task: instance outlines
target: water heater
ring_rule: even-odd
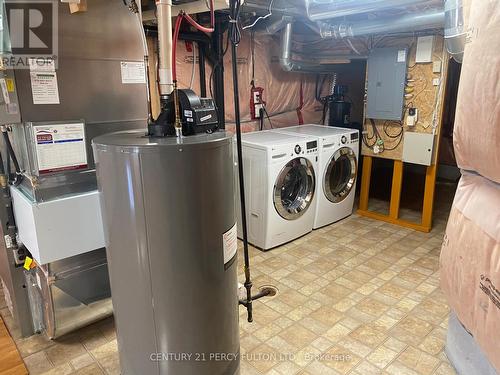
[[[145,136],[145,130],[114,133],[95,138],[93,144],[106,237],[106,245],[122,375],[156,374],[189,375],[239,375],[239,338],[236,251],[237,247],[233,183],[234,174],[232,137],[223,132],[200,134],[182,138],[172,137],[155,138]]]

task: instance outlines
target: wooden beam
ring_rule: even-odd
[[[86,12],[87,10],[87,0],[80,0],[79,3],[69,3],[69,7],[70,11],[71,14],[83,12]]]
[[[394,219],[398,219],[399,217],[400,202],[401,196],[402,185],[403,175],[403,162],[399,160],[395,160],[394,162],[392,183],[391,194],[391,199],[390,203],[389,216]]]
[[[394,219],[387,215],[386,215],[371,211],[359,209],[357,212],[359,215],[377,220],[386,222],[391,224],[400,226],[412,229],[418,231],[427,233],[430,232],[431,228],[425,225],[404,220],[400,219]]]
[[[437,165],[433,165],[428,167],[427,166],[425,181],[424,198],[423,202],[422,219],[422,224],[423,226],[431,228],[432,224],[433,209],[435,188],[437,171]]]
[[[362,175],[361,186],[360,199],[359,210],[368,210],[368,206],[370,186],[371,179],[372,163],[372,157],[368,156],[364,156],[363,159]]]

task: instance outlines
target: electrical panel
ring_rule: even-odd
[[[435,136],[433,133],[422,133],[406,131],[404,136],[403,153],[402,158],[403,162],[423,165],[428,166],[432,164]]]
[[[404,92],[406,82],[407,66],[407,59],[408,51],[404,48],[380,48],[372,50],[368,60],[368,69],[367,106],[366,117],[371,119],[394,120],[398,121],[402,119],[403,114]]]

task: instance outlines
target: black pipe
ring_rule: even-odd
[[[2,128],[3,137],[5,142],[7,151],[14,165],[15,169],[16,176],[13,182],[16,186],[20,184],[23,178],[21,169],[17,158],[14,151],[6,128]]]
[[[199,32],[180,32],[179,35],[179,39],[182,40],[186,41],[199,42],[207,44],[211,43],[210,42],[210,36],[209,38],[206,34]],[[156,26],[149,26],[149,25],[144,27],[146,36],[150,36],[157,37],[158,35],[158,31]]]
[[[251,301],[254,301],[267,296],[271,294],[271,290],[267,289],[265,289],[253,296],[251,296]],[[248,304],[247,300],[239,300],[239,304],[245,306],[245,308]]]
[[[216,25],[215,32],[212,39],[213,41],[213,49],[215,53],[217,62],[213,65],[214,73],[213,71],[214,87],[214,95],[218,112],[218,116],[220,124],[219,129],[225,129],[225,108],[224,77],[224,27],[227,23],[226,18],[218,14],[216,16]]]
[[[198,49],[199,67],[200,89],[200,93],[201,97],[206,97],[207,93],[206,82],[206,73],[205,56],[205,52],[203,47],[203,43],[199,42],[197,42]]]
[[[238,74],[237,63],[237,47],[240,35],[237,23],[239,15],[239,0],[231,0],[230,3],[231,14],[230,27],[231,42],[232,62],[233,84],[233,89],[235,113],[238,166],[242,223],[243,244],[244,254],[244,264],[245,280],[244,285],[246,289],[246,300],[244,305],[247,309],[247,313],[248,323],[253,321],[252,301],[253,299],[251,293],[252,284],[250,272],[250,265],[248,243],[247,223],[246,216],[245,190],[243,170],[242,145],[241,126],[239,99]]]
[[[5,169],[4,162],[1,152],[0,153],[0,175],[4,175],[6,174]]]

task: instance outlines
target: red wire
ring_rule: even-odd
[[[183,14],[179,14],[176,20],[174,31],[172,49],[172,77],[174,82],[178,81],[177,80],[176,58],[176,53],[178,37],[180,31],[180,27],[182,23],[184,16]]]
[[[192,17],[187,14],[180,12],[176,20],[174,31],[172,49],[172,77],[174,82],[178,81],[177,80],[176,57],[176,51],[180,29],[180,27],[184,18],[194,27],[200,31],[207,33],[211,33],[215,30],[215,26],[214,0],[210,0],[210,11],[211,23],[210,27],[206,27],[202,26],[195,21]]]
[[[296,108],[297,115],[298,117],[299,125],[303,125],[304,123],[304,121],[302,111],[304,104],[303,86],[303,82],[301,78],[300,89],[300,103],[299,107]]]

